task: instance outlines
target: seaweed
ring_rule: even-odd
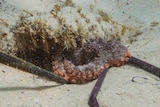
[[[69,26],[65,25],[63,21],[59,22],[62,26],[55,27],[53,30],[49,25],[47,25],[47,21],[40,18],[33,20],[23,17],[24,18],[20,18],[20,19],[14,27],[13,33],[16,41],[16,48],[17,46],[16,56],[17,56],[36,65],[46,69],[49,70],[51,70],[51,61],[53,57],[57,57],[62,54],[67,52],[67,53],[77,48],[83,46],[81,45],[85,43],[86,35],[87,37],[87,32],[80,23],[78,26],[77,24],[78,28],[79,29],[75,30],[71,27],[73,26]]]

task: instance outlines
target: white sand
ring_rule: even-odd
[[[2,64],[0,64],[0,107],[66,107],[88,107],[88,99],[91,91],[96,81],[90,82],[86,84],[80,85],[68,85],[68,84],[59,86],[54,82],[48,81],[28,73],[23,72],[14,68],[12,68]],[[86,0],[72,0],[77,6],[81,6],[84,13],[89,11],[88,5],[94,4],[95,8],[99,9],[103,9],[117,22],[132,28],[122,39],[124,45],[127,46],[132,55],[136,57],[144,60],[152,64],[160,67],[160,55],[159,57],[160,49],[160,25],[159,27],[160,19],[160,10],[160,0],[148,0],[147,2],[144,0],[105,0],[88,0],[86,3]],[[100,92],[99,93],[97,98],[101,107],[160,107],[160,79],[157,77],[141,69],[131,65],[126,64],[124,66],[116,68],[110,68],[110,69],[106,77]],[[23,9],[36,15],[37,11],[41,13],[40,17],[45,18],[49,18],[46,20],[51,20],[50,17],[49,12],[53,7],[55,3],[51,0],[23,0],[23,2],[20,0],[1,0],[0,9],[0,18],[4,19],[9,25],[9,27],[15,24],[18,17]],[[0,31],[3,30],[8,33],[7,37],[1,39],[0,46],[3,47],[5,40],[11,40],[12,36],[7,27],[0,23]],[[141,79],[137,80],[140,83],[135,83],[131,81],[134,76],[140,76],[148,78],[148,80]],[[91,22],[96,24],[95,20],[96,12],[88,13],[87,17],[91,18]],[[68,18],[67,21],[74,25],[76,24],[71,22],[74,18],[75,14],[67,14],[74,17]],[[61,11],[64,11],[64,17],[67,10],[66,8]],[[158,24],[154,26],[151,26],[153,22]],[[100,34],[104,35],[100,29],[98,30]],[[57,4],[62,2],[55,0]],[[13,40],[10,44],[14,44]],[[107,25],[103,25],[104,27]],[[141,33],[138,35],[136,34]]]

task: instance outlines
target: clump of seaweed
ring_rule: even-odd
[[[0,26],[4,27],[8,27],[9,26],[7,22],[5,21],[3,20],[5,19],[0,18]],[[2,30],[2,28],[0,28],[0,40],[6,36],[8,34]]]
[[[17,56],[23,58],[23,59],[42,67],[43,68],[50,69],[50,64],[53,56],[56,57],[65,53],[65,54],[75,50],[76,49],[82,47],[82,46],[86,41],[85,42],[85,37],[87,34],[85,30],[82,25],[80,25],[78,26],[78,30],[75,30],[71,27],[73,26],[68,26],[64,24],[61,26],[56,27],[53,29],[49,26],[47,25],[47,21],[40,19],[30,20],[25,18],[21,18],[17,23],[17,24],[15,27],[13,32],[15,37],[17,50],[16,55]]]
[[[9,47],[11,47],[11,44],[8,43],[7,40],[8,33],[7,32],[9,25],[3,18],[0,18],[0,50],[7,51],[8,52],[13,50]],[[5,42],[4,43],[4,41],[5,41]],[[10,41],[10,43],[11,43],[11,42]]]
[[[0,40],[1,40],[8,35],[7,34],[6,32],[5,32],[0,28]]]
[[[16,42],[17,40],[16,44],[17,50],[16,54],[17,56],[22,58],[37,65],[42,65],[47,66],[46,63],[47,61],[48,62],[51,57],[50,54],[51,42],[49,40],[51,39],[49,38],[51,34],[50,30],[46,24],[46,21],[40,19],[34,20],[32,23],[31,21],[24,18],[21,18],[17,23],[17,24],[14,29],[16,29],[13,32],[15,36]]]
[[[101,18],[104,22],[107,22],[113,24],[115,31],[117,30],[117,32],[115,32],[115,34],[117,37],[122,36],[126,33],[126,31],[128,28],[122,24],[119,23],[115,21],[103,10],[98,10],[98,14],[100,15],[100,18],[97,18],[97,20],[99,23]],[[119,29],[117,28],[121,27],[121,28],[120,32]],[[115,25],[115,26],[114,27],[114,25]],[[119,34],[118,35],[118,33],[119,33]]]
[[[32,51],[39,48],[43,51],[47,53],[49,53],[49,50],[47,38],[49,38],[49,30],[46,25],[46,22],[40,19],[37,20],[33,20],[35,21],[31,22],[28,20],[21,20],[21,21],[17,23],[16,28],[16,30],[14,32],[16,39],[16,40],[20,41],[24,41],[21,43],[22,42],[17,42],[18,50],[21,52],[19,53],[24,53],[24,51],[33,50]],[[25,50],[24,49],[25,47]]]
[[[4,19],[0,18],[0,24],[2,24],[7,27],[10,26],[8,24]]]
[[[64,1],[65,6],[70,6],[74,7],[75,5],[72,0],[65,0],[65,3]]]

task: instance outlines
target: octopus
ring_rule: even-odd
[[[120,42],[113,40],[106,41],[101,39],[97,39],[99,40],[93,40],[87,43],[81,48],[77,50],[76,50],[69,55],[65,56],[64,57],[62,60],[55,60],[55,58],[53,58],[52,64],[52,68],[55,74],[64,78],[69,83],[79,84],[86,83],[93,80],[97,79],[103,70],[108,68],[111,67],[117,67],[122,65],[126,62],[128,62],[130,56],[131,56],[126,47],[121,44]]]
[[[118,67],[125,64],[126,63],[131,63],[148,71],[153,74],[160,77],[160,68],[157,67],[141,60],[132,56],[131,55],[128,51],[126,47],[122,45],[119,41],[111,40],[107,41],[100,39],[96,40],[94,40],[87,43],[81,48],[73,52],[69,55],[66,56],[64,55],[62,60],[57,60],[53,59],[52,63],[52,67],[55,75],[61,77],[69,83],[78,84],[86,83],[93,80],[98,79],[90,95],[90,97],[88,103],[91,107],[100,107],[96,97],[100,89],[106,74],[108,72],[108,68],[113,67]]]

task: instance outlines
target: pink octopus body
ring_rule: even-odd
[[[114,66],[118,66],[123,65],[123,63],[128,61],[128,56],[129,58],[130,54],[127,49],[127,48],[122,45],[121,44],[120,42],[113,40],[105,41],[101,39],[99,39],[87,43],[81,48],[74,51],[69,54],[69,55],[66,56],[65,55],[63,60],[53,60],[52,62],[52,66],[53,70],[56,75],[61,76],[67,81],[70,83],[74,83],[78,84],[85,83],[92,80],[97,79],[100,74],[104,69]]]

